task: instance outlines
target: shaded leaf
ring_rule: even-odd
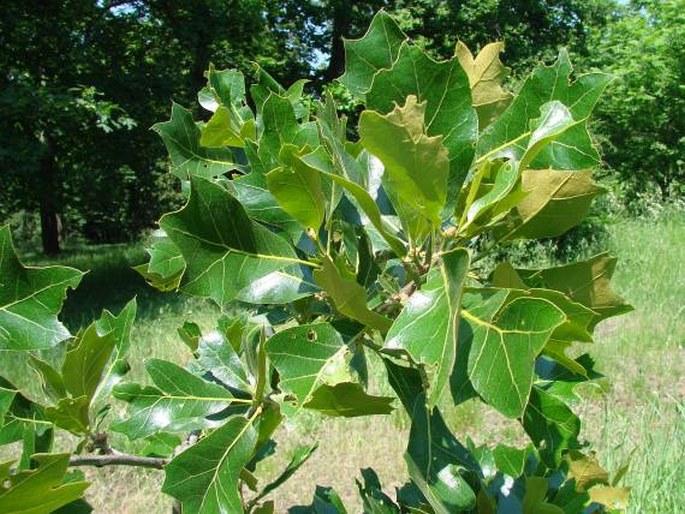
[[[76,288],[83,275],[81,271],[64,266],[24,267],[17,258],[12,242],[9,226],[0,227],[0,350],[40,350],[49,348],[66,339],[71,335],[57,318],[62,306],[68,288]]]
[[[526,477],[526,491],[523,500],[523,514],[564,514],[563,510],[559,507],[548,502],[546,498],[547,497],[548,485],[547,479],[542,477]]]
[[[562,454],[565,450],[579,448],[578,436],[580,431],[580,422],[578,418],[562,401],[537,387],[532,387],[530,399],[523,414],[522,421],[523,427],[537,448],[543,462],[552,469],[557,468],[562,461]]]
[[[294,452],[289,463],[280,475],[271,482],[266,485],[260,493],[259,496],[261,498],[267,495],[279,487],[295,474],[299,468],[306,463],[318,447],[318,442],[310,446],[306,446],[302,445],[297,447]]]
[[[433,409],[431,414],[424,401],[417,401],[413,413],[408,446],[405,457],[411,479],[416,484],[433,508],[436,514],[448,514],[470,509],[475,505],[476,497],[474,491],[461,474],[470,469],[477,469],[478,465],[472,461],[468,452],[454,437],[447,427],[438,409]]]
[[[389,414],[394,410],[391,404],[395,398],[388,397],[368,395],[359,383],[343,382],[333,385],[323,384],[316,389],[309,400],[304,404],[305,408],[317,411],[332,417],[351,417]]]
[[[387,318],[369,309],[367,305],[367,294],[365,289],[355,281],[355,277],[344,277],[338,267],[329,257],[324,257],[321,267],[313,272],[315,282],[328,294],[336,308],[340,313],[368,326],[384,332],[388,330],[392,322]]]

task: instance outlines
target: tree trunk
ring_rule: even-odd
[[[331,53],[329,64],[324,76],[325,80],[329,82],[342,75],[344,68],[345,53],[344,48],[343,37],[349,35],[349,31],[352,21],[351,12],[351,6],[345,1],[333,1],[332,24],[332,30]]]
[[[54,142],[49,136],[45,142],[45,152],[40,162],[40,166],[39,173],[41,182],[40,189],[39,208],[40,212],[42,245],[44,254],[49,255],[57,255],[60,251],[60,221],[58,211],[56,207],[57,203],[56,195],[57,191],[57,165],[55,157]]]

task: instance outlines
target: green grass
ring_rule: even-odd
[[[685,291],[685,215],[676,212],[657,221],[620,221],[611,230],[610,250],[620,259],[614,279],[615,289],[635,306],[635,312],[600,325],[595,345],[588,349],[613,386],[602,396],[588,399],[579,409],[584,425],[583,436],[591,442],[601,463],[612,473],[628,461],[631,465],[621,484],[632,487],[629,513],[678,513],[685,503],[685,394],[685,308],[682,303]],[[355,482],[361,468],[374,467],[390,493],[407,479],[402,455],[406,444],[408,421],[403,414],[355,420],[322,419],[306,412],[297,419],[288,421],[276,438],[282,455],[257,469],[264,480],[274,476],[296,446],[320,440],[320,448],[294,479],[273,494],[277,512],[284,512],[289,505],[309,503],[315,484],[334,485],[354,513],[359,510]],[[116,312],[135,294],[139,301],[139,316],[134,328],[130,360],[133,365],[131,380],[144,380],[142,360],[153,356],[184,364],[191,356],[176,334],[176,328],[190,318],[205,328],[211,327],[218,312],[209,302],[154,292],[129,267],[145,260],[142,250],[135,245],[76,251],[59,259],[63,264],[96,269],[84,277],[83,285],[69,296],[63,318],[72,330],[94,319],[104,307]],[[88,494],[96,512],[112,513],[169,512],[171,503],[160,491],[162,473],[125,469],[88,470],[88,477],[94,482]],[[460,437],[471,436],[476,442],[520,444],[526,440],[519,426],[474,402],[447,411],[448,422]],[[537,262],[553,260],[542,248],[535,256]],[[2,368],[19,369],[3,357]],[[14,372],[16,380],[33,380]],[[116,440],[126,449],[126,441]]]

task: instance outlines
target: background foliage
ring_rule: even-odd
[[[64,0],[48,4],[28,1],[8,4],[0,17],[1,76],[0,101],[2,144],[0,163],[5,185],[0,194],[0,217],[25,228],[20,244],[43,235],[43,250],[53,254],[66,239],[105,242],[132,241],[168,208],[180,205],[179,191],[164,174],[164,150],[149,128],[166,113],[171,100],[190,106],[205,79],[203,74],[211,61],[219,68],[234,67],[251,76],[255,61],[286,87],[302,76],[311,79],[305,89],[316,97],[324,83],[342,74],[343,53],[342,37],[360,37],[375,11],[384,7],[414,41],[433,56],[443,58],[452,55],[455,35],[475,51],[491,40],[505,40],[504,62],[513,70],[508,80],[514,85],[521,81],[527,68],[539,59],[551,60],[563,45],[578,57],[578,70],[595,68],[612,71],[617,78],[599,109],[597,126],[603,141],[603,151],[622,204],[637,212],[646,203],[671,202],[681,189],[683,176],[683,84],[682,0],[622,3],[609,0],[517,1],[513,0],[420,2],[371,0],[348,2],[237,0],[231,2],[155,0],[111,1]],[[358,105],[340,85],[331,89],[353,118]],[[105,193],[112,201],[101,201]]]

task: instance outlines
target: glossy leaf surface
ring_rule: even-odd
[[[238,489],[241,471],[251,458],[257,439],[257,433],[253,421],[240,417],[233,417],[225,424],[173,459],[165,470],[166,476],[162,490],[182,502],[184,510],[199,514],[212,514],[244,511]]]
[[[412,295],[402,311],[396,319],[386,337],[385,348],[389,350],[405,350],[415,362],[426,365],[431,378],[431,385],[428,401],[431,406],[436,405],[448,382],[456,356],[459,322],[459,313],[463,288],[470,261],[468,251],[464,249],[457,249],[443,254],[440,266],[429,278],[426,284]]]

